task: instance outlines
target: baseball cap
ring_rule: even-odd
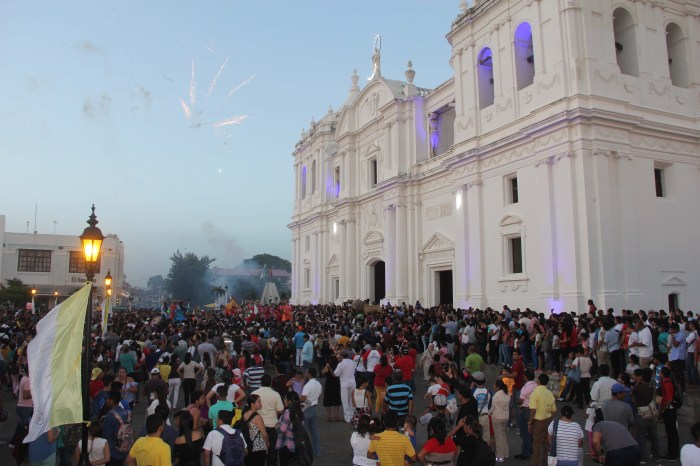
[[[97,367],[93,369],[91,373],[91,379],[92,381],[96,380],[98,376],[102,373],[102,370],[98,367]]]
[[[433,403],[437,406],[446,406],[447,404],[447,397],[443,394],[437,394],[439,395],[435,395],[433,399]]]
[[[154,367],[150,372],[152,374],[160,374],[160,370],[158,368]]]
[[[483,382],[486,378],[484,373],[479,371],[472,373],[471,375],[474,380]]]
[[[630,392],[630,389],[628,388],[624,385],[619,383],[615,383],[611,388],[611,392],[612,394],[625,393]]]

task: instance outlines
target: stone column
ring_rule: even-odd
[[[352,219],[347,220],[345,225],[346,233],[346,260],[347,264],[346,271],[346,295],[347,299],[354,299],[358,298],[355,281],[356,275],[356,267],[357,259],[355,251],[355,220]]]
[[[292,238],[292,255],[291,253],[292,260],[292,304],[299,304],[300,295],[299,290],[299,282],[300,270],[298,256],[298,252],[299,238]]]
[[[407,285],[407,230],[406,207],[404,204],[397,204],[395,209],[396,242],[395,265],[395,275],[396,291],[395,296],[398,303],[408,300]]]
[[[386,218],[384,235],[385,237],[385,287],[385,297],[393,303],[395,300],[395,272],[396,268],[395,264],[396,242],[396,224],[395,209],[393,205],[385,207]]]
[[[312,302],[317,305],[319,301],[320,281],[320,273],[321,269],[319,265],[320,250],[319,247],[319,233],[314,231],[313,236],[313,255],[311,277],[311,282],[310,286],[312,290]]]
[[[468,277],[467,272],[468,268],[467,245],[467,238],[466,191],[466,186],[460,186],[455,194],[455,256],[454,260],[455,302],[455,307],[464,308],[468,307],[468,302],[467,298],[468,292]]]
[[[346,245],[347,239],[345,221],[344,221],[339,225],[340,239],[340,253],[339,282],[339,297],[341,301],[347,299],[348,263],[349,259],[347,253],[347,249]]]
[[[466,231],[467,239],[467,261],[468,305],[476,307],[483,308],[485,297],[483,279],[485,268],[483,262],[483,236],[482,191],[481,180],[467,184],[466,199],[462,199],[471,221],[467,221],[467,227]]]

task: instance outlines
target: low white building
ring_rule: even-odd
[[[675,0],[640,1],[558,0],[519,1],[483,0],[461,10],[448,33],[453,74],[435,90],[416,87],[410,63],[403,82],[381,77],[380,50],[375,50],[373,79],[361,90],[355,72],[347,99],[337,112],[331,109],[303,135],[293,151],[296,189],[291,223],[294,303],[325,303],[357,298],[382,301],[481,307],[508,305],[541,311],[584,310],[589,297],[600,307],[643,309],[696,308],[700,302],[700,249],[695,245],[700,219],[700,3]]]
[[[0,256],[0,279],[4,285],[8,279],[20,279],[24,284],[37,290],[35,301],[37,307],[50,308],[64,300],[86,282],[84,258],[79,236],[5,232],[5,215],[0,215],[0,242],[2,249]],[[107,234],[102,244],[99,266],[95,274],[95,286],[94,296],[96,302],[102,302],[105,294],[104,279],[109,270],[112,277],[113,305],[117,305],[117,297],[120,305],[124,295],[124,245],[117,235]]]

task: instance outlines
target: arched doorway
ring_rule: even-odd
[[[678,293],[670,293],[668,296],[668,304],[669,312],[673,312],[677,310],[679,307],[679,297]]]
[[[374,303],[379,304],[385,297],[385,261],[378,261],[370,265],[370,300]]]

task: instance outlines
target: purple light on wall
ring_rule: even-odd
[[[563,306],[564,308],[564,304],[560,300],[551,298],[553,299],[548,299],[548,306],[549,310],[553,310],[554,315],[555,314],[559,314],[564,311]]]

